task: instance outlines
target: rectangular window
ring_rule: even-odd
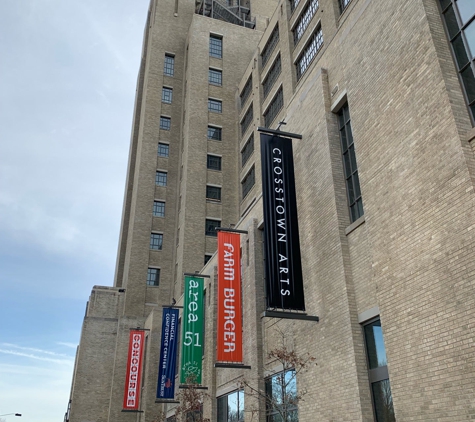
[[[242,198],[244,199],[249,192],[251,190],[255,183],[255,167],[253,166],[243,180],[241,184],[242,186]]]
[[[396,422],[394,411],[392,396],[390,386],[386,355],[384,341],[380,318],[371,321],[363,326],[366,347],[368,366],[369,377],[371,388],[375,418],[376,422]]]
[[[300,2],[300,0],[290,0],[291,12],[293,12],[297,7]]]
[[[254,150],[254,134],[252,134],[249,139],[248,139],[241,152],[241,157],[242,167],[244,167],[244,166],[252,154]]]
[[[150,249],[155,250],[162,250],[163,240],[163,234],[156,233],[152,233],[150,239]]]
[[[280,54],[279,54],[274,62],[262,84],[263,86],[263,90],[264,98],[267,97],[267,96],[271,89],[281,72],[281,59]]]
[[[321,27],[319,27],[312,36],[297,61],[296,66],[297,76],[297,80],[299,80],[308,68],[310,64],[319,51],[323,45],[323,35]]]
[[[160,276],[160,269],[156,268],[148,268],[147,277],[147,285],[152,286],[159,286]]]
[[[244,422],[244,390],[239,390],[217,398],[217,422]]]
[[[249,97],[252,92],[252,74],[251,74],[244,87],[240,95],[240,99],[241,107],[245,104],[246,101]]]
[[[157,186],[167,186],[167,172],[159,171],[156,172],[156,177],[155,181]]]
[[[165,103],[171,104],[172,102],[173,93],[173,89],[168,87],[163,87],[162,90],[162,102]]]
[[[208,128],[207,135],[208,139],[221,141],[222,139],[222,128],[212,126],[208,126]]]
[[[171,119],[170,117],[160,116],[160,129],[169,131],[171,127]]]
[[[346,8],[348,4],[349,4],[351,0],[339,0],[340,12],[340,13],[344,13],[343,12]]]
[[[175,58],[174,56],[169,54],[165,54],[164,70],[164,74],[170,76],[174,76],[174,64]]]
[[[206,218],[205,225],[205,235],[208,236],[212,236],[216,237],[217,235],[216,228],[217,228],[221,227],[221,223],[219,220],[207,219]]]
[[[244,135],[248,127],[249,127],[253,120],[253,105],[252,102],[245,114],[241,122],[241,136]]]
[[[165,217],[165,202],[161,201],[154,201],[153,208],[153,216],[158,217]]]
[[[221,86],[222,84],[222,71],[217,69],[214,69],[210,68],[209,71],[209,83],[214,85],[218,85]]]
[[[293,31],[294,41],[294,45],[297,45],[311,21],[317,10],[319,6],[319,0],[310,0],[310,3],[306,7],[299,18],[295,27]]]
[[[222,101],[213,99],[208,99],[208,110],[212,112],[218,113],[222,113]]]
[[[344,170],[346,182],[348,200],[350,215],[350,221],[353,222],[364,214],[362,197],[361,195],[355,151],[354,143],[352,133],[348,104],[345,104],[338,113],[338,119]]]
[[[222,160],[220,156],[219,156],[208,154],[207,157],[207,168],[213,170],[221,171],[221,162]]]
[[[264,67],[271,55],[279,41],[279,29],[278,24],[277,24],[270,36],[267,43],[263,49],[261,55],[262,63],[262,67]]]
[[[264,121],[265,127],[269,128],[272,123],[280,111],[283,107],[283,90],[281,86],[270,103],[267,109],[264,113]]]
[[[169,144],[163,143],[159,143],[158,146],[158,156],[161,157],[168,157],[169,155]]]
[[[222,58],[222,54],[223,44],[222,38],[214,35],[210,35],[209,49],[209,53],[211,57],[220,58]]]
[[[286,416],[288,421],[298,421],[298,407],[297,409],[298,400],[296,376],[296,372],[293,368],[286,371],[278,373],[270,377],[265,380],[265,387],[267,403],[267,408],[266,413],[268,422],[281,421],[284,416]]]
[[[221,201],[221,187],[207,185],[206,188],[206,199],[211,200],[217,201]]]

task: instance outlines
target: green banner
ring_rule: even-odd
[[[180,383],[185,384],[201,384],[202,380],[203,331],[203,300],[204,282],[203,278],[195,277],[185,276],[184,308],[181,325],[182,334],[181,337],[181,360]]]

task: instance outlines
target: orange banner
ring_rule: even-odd
[[[129,346],[124,394],[123,407],[124,410],[139,410],[139,402],[141,386],[142,362],[145,334],[144,330],[130,330]]]
[[[223,362],[242,363],[242,321],[241,298],[241,265],[240,234],[218,231],[218,316],[217,339],[217,358],[218,362]]]

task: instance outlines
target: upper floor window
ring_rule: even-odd
[[[206,199],[217,201],[221,201],[221,187],[208,185],[206,187]]]
[[[157,250],[161,250],[163,245],[163,234],[159,233],[152,233],[150,239],[150,249]]]
[[[169,144],[168,144],[160,142],[158,144],[158,156],[161,157],[168,157],[169,155]]]
[[[290,0],[291,13],[292,12],[297,8],[297,7],[300,2],[300,0]]]
[[[300,79],[305,72],[308,68],[310,64],[321,48],[323,44],[323,34],[320,25],[315,32],[311,37],[308,43],[301,54],[296,63],[297,79]]]
[[[253,105],[252,102],[245,114],[241,122],[241,135],[245,135],[244,134],[249,126],[253,120]]]
[[[241,183],[242,189],[242,198],[244,199],[249,192],[251,190],[255,183],[255,168],[253,165],[252,167],[245,177],[242,181]]]
[[[396,422],[395,416],[389,378],[384,340],[381,325],[380,318],[371,321],[363,326],[366,347],[368,366],[369,378],[371,386],[374,412],[376,422]]]
[[[221,171],[221,161],[222,161],[221,157],[216,155],[208,154],[207,157],[207,167],[208,169]]]
[[[147,277],[147,285],[152,286],[159,286],[160,276],[160,269],[156,268],[148,268]]]
[[[217,398],[217,422],[244,422],[244,390],[239,390]]]
[[[364,212],[359,180],[354,143],[352,133],[348,104],[345,104],[340,110],[338,114],[339,128],[344,169],[347,190],[348,202],[350,213],[350,220],[353,222],[363,215]]]
[[[277,23],[269,38],[267,43],[263,49],[261,55],[262,63],[262,67],[264,67],[271,55],[271,54],[275,48],[279,41],[279,27]]]
[[[173,93],[173,89],[168,87],[163,87],[162,90],[162,102],[165,103],[171,104],[172,102]]]
[[[252,154],[254,150],[254,134],[252,134],[245,144],[241,152],[241,159],[242,167],[244,166]]]
[[[165,130],[170,130],[171,126],[171,119],[170,117],[160,116],[160,129]]]
[[[240,95],[240,99],[241,107],[245,104],[246,101],[249,97],[252,92],[252,74],[251,74],[244,87]]]
[[[174,76],[174,66],[175,58],[173,55],[169,54],[165,54],[164,70],[164,74],[170,76]]]
[[[163,201],[154,201],[153,208],[153,216],[158,217],[164,217],[165,215],[165,202]]]
[[[222,139],[222,128],[212,126],[208,126],[207,134],[207,138],[209,139],[221,141]]]
[[[210,68],[209,71],[209,83],[215,85],[221,86],[222,84],[222,71],[217,69]]]
[[[300,16],[295,27],[293,31],[294,39],[294,45],[297,45],[311,21],[317,10],[319,6],[319,0],[310,0],[309,4],[306,7]]]
[[[265,99],[267,96],[274,84],[281,72],[281,58],[280,54],[279,54],[274,62],[262,84],[263,86],[263,93]]]
[[[156,172],[156,177],[155,181],[157,186],[167,186],[167,172],[159,171]]]
[[[473,122],[475,122],[475,23],[475,2],[472,0],[439,0],[444,18],[447,33],[451,44],[456,66],[464,91],[465,98],[469,108]]]
[[[208,110],[212,112],[221,113],[222,113],[222,101],[214,99],[209,98],[208,101]]]
[[[265,127],[269,128],[271,124],[280,111],[283,107],[283,90],[281,86],[269,105],[267,109],[264,113],[264,119]]]
[[[222,58],[223,45],[223,41],[221,37],[213,35],[210,35],[209,46],[209,55],[212,57],[218,58]]]
[[[296,375],[296,371],[294,369],[290,369],[276,374],[270,377],[265,380],[265,387],[267,406],[267,421],[269,422],[285,420],[290,421],[298,421],[298,409],[297,407],[298,401]]]
[[[348,4],[349,4],[351,0],[339,0],[340,13],[344,13],[343,12],[346,8]]]
[[[216,228],[222,227],[221,226],[221,222],[218,220],[210,219],[206,219],[205,224],[205,235],[207,236],[211,236],[216,237],[217,235]]]

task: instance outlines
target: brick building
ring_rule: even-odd
[[[283,344],[299,356],[314,356],[315,364],[295,376],[283,396],[303,395],[288,416],[293,421],[463,421],[475,418],[475,355],[474,351],[475,219],[475,128],[475,8],[473,0],[256,0],[244,4],[219,0],[152,0],[146,25],[141,67],[139,74],[115,282],[113,287],[94,286],[89,300],[74,370],[70,405],[65,419],[74,422],[151,422],[162,407],[173,418],[173,406],[155,403],[163,307],[182,297],[184,271],[206,275],[204,380],[209,396],[203,403],[203,415],[213,421],[277,421],[276,409],[253,397],[252,388],[265,391],[282,369],[268,354]],[[307,314],[320,316],[320,322],[266,318],[263,258],[263,217],[258,126],[276,129],[280,121],[287,122],[282,130],[303,135],[293,143],[300,241]],[[234,227],[248,233],[241,235],[244,361],[251,369],[215,368],[216,328],[216,227]],[[147,328],[141,414],[121,412],[130,328]]]

